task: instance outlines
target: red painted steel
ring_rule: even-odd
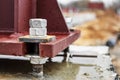
[[[24,34],[28,34],[29,30],[29,19],[36,16],[36,13],[34,7],[36,4],[35,0],[0,0],[0,52],[1,54],[10,55],[24,55],[25,53],[25,44],[18,41],[18,38]]]
[[[0,53],[6,55],[10,55],[23,56],[25,55],[24,44],[25,43],[15,42],[14,40],[11,40],[11,42],[0,42]],[[7,40],[9,41],[11,39]],[[14,41],[14,43],[12,42]]]
[[[103,2],[89,2],[88,5],[89,8],[92,9],[104,9],[104,5]]]
[[[0,32],[13,32],[14,30],[14,0],[0,0]],[[11,11],[10,12],[10,10],[11,10]]]
[[[72,33],[71,31],[69,35],[56,35],[57,38],[56,41],[51,42],[47,43],[42,43],[39,45],[40,51],[40,56],[45,57],[51,57],[51,58],[56,56],[57,54],[65,49],[71,44],[80,36],[80,32],[78,31],[72,31]]]
[[[0,53],[6,55],[15,55],[19,56],[17,55],[22,56],[26,53],[25,48],[25,44],[21,42],[20,43],[18,39],[20,35],[21,36],[24,34],[20,34],[16,33],[15,34],[9,35],[0,35]]]
[[[5,33],[10,32],[8,33],[19,32],[25,32],[27,31],[28,33],[29,27],[29,19],[33,17],[35,17],[35,11],[33,10],[33,6],[37,3],[33,2],[36,0],[0,0],[0,32]]]
[[[23,56],[28,52],[29,52],[26,46],[28,45],[24,43],[18,41],[19,37],[22,36],[27,35],[29,31],[29,19],[33,17],[36,18],[44,18],[48,20],[48,27],[47,25],[48,30],[48,34],[52,34],[56,36],[57,39],[55,41],[47,43],[43,43],[39,44],[40,52],[40,56],[45,57],[53,57],[57,55],[60,52],[66,48],[79,37],[80,32],[76,31],[72,31],[72,32],[68,29],[63,16],[57,2],[57,0],[0,0],[4,2],[3,5],[0,5],[0,12],[6,5],[4,7],[5,2],[9,2],[10,1],[10,4],[7,6],[11,6],[9,7],[11,8],[7,7],[7,11],[6,9],[5,14],[4,13],[1,15],[0,13],[0,21],[2,21],[2,23],[0,23],[0,32],[3,32],[1,33],[0,34],[0,52],[1,54],[10,55],[16,55]],[[6,30],[3,30],[4,27],[2,26],[5,26]],[[4,15],[13,15],[11,16],[7,16],[7,17]],[[7,32],[13,32],[12,34]],[[4,18],[3,22],[2,19],[2,18]],[[8,24],[5,22],[8,21]],[[10,14],[8,13],[11,12]],[[14,10],[13,8],[14,6]],[[2,11],[4,12],[4,10]],[[3,16],[5,17],[2,17]],[[10,21],[11,20],[13,21]],[[6,24],[8,25],[5,25]]]
[[[47,30],[49,35],[50,34],[69,34],[69,31],[66,24],[63,16],[60,9],[58,4],[57,1],[58,0],[37,0],[37,17],[47,19],[48,23]]]
[[[18,6],[16,8],[16,13],[15,17],[16,25],[14,26],[17,26],[17,32],[19,33],[28,32],[29,30],[29,19],[35,17],[36,13],[33,7],[36,3],[32,3],[36,0],[15,0],[16,4],[14,5]]]

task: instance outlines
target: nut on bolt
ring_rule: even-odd
[[[37,56],[32,56],[30,59],[30,63],[33,64],[45,64],[48,58],[44,58]]]

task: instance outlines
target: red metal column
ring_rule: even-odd
[[[30,19],[36,16],[36,13],[34,8],[32,7],[35,7],[36,3],[35,1],[37,0],[14,0],[15,2],[15,17],[14,15],[15,19],[15,25],[17,28],[17,32],[20,33],[28,32],[29,30],[29,19]]]
[[[36,6],[36,0],[0,0],[0,54],[7,55],[24,55],[26,53],[25,49],[25,44],[21,42],[19,42],[18,38],[21,36],[25,35],[27,34],[24,34],[29,32],[29,19],[36,16],[36,12],[34,11],[36,11],[34,6]]]
[[[13,32],[14,30],[14,0],[0,0],[0,32]]]

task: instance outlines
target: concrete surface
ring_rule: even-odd
[[[9,60],[1,59],[0,62],[0,80],[114,80],[114,79],[116,75],[117,74],[110,70],[109,71],[108,66],[112,63],[107,63],[110,62],[110,57],[108,55],[104,55],[105,57],[107,56],[108,58],[103,59],[105,58],[91,57],[74,57],[70,58],[68,62],[64,62],[66,61],[62,56],[58,56],[54,58],[53,58],[51,62],[47,62],[44,66],[44,78],[39,78],[32,75],[32,65],[28,62],[30,61],[25,61]],[[102,58],[104,61],[104,66],[97,64]]]

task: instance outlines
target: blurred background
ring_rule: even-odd
[[[116,40],[116,36],[117,38],[120,31],[120,0],[58,0],[59,4],[60,2],[61,9],[65,18],[66,21],[69,27],[69,28],[73,28],[81,31],[81,35],[80,38],[73,44],[80,45],[104,45],[110,40],[112,40],[113,44],[114,44]]]
[[[67,49],[68,53],[67,51],[65,55],[62,51],[55,57],[48,60],[46,64],[44,64],[44,79],[39,79],[39,77],[31,76],[32,72],[32,65],[28,62],[30,61],[19,61],[19,62],[15,60],[0,60],[0,80],[120,80],[120,0],[58,0],[58,2],[64,17],[69,29],[75,29],[80,31],[81,33],[79,39],[69,46],[69,50]],[[23,69],[21,66],[22,64],[24,67]]]

